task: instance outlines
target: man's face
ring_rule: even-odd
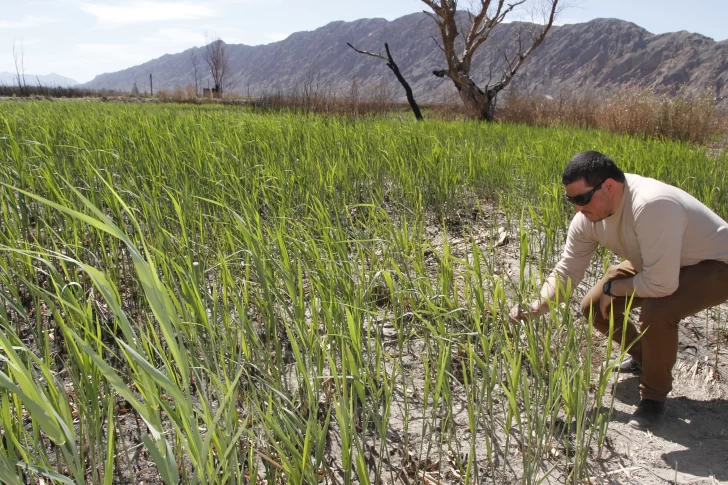
[[[611,208],[610,203],[605,185],[609,185],[612,181],[610,179],[595,186],[589,186],[584,179],[580,179],[565,186],[566,193],[572,205],[577,212],[582,212],[587,219],[591,222],[597,222],[602,220],[610,215]],[[583,204],[587,198],[589,203]]]

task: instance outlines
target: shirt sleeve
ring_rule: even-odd
[[[634,287],[636,296],[644,298],[659,298],[671,295],[677,290],[679,283],[680,266],[683,236],[687,225],[687,214],[684,208],[677,202],[671,199],[659,199],[646,204],[641,210],[635,212],[635,229],[643,261],[643,270],[634,277]]]
[[[577,214],[572,220],[570,225],[564,250],[561,259],[554,268],[552,275],[557,275],[564,284],[571,278],[571,287],[574,288],[583,280],[586,270],[597,247],[598,243],[582,214]]]

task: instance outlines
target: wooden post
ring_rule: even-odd
[[[149,76],[150,82],[150,95],[153,96],[153,82],[152,75],[151,72]]]

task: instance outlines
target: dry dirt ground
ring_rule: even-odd
[[[627,424],[639,401],[639,377],[631,374],[615,377],[603,402],[606,406],[614,396],[614,404],[605,447],[599,459],[590,460],[591,475],[589,482],[597,484],[705,484],[728,483],[728,332],[728,303],[720,307],[707,310],[681,322],[678,359],[673,372],[673,389],[668,398],[666,419],[660,427],[651,431],[635,430]],[[504,244],[498,248],[505,271],[516,278],[519,272],[518,253],[518,238],[508,234]],[[593,265],[589,275],[572,296],[572,305],[575,309],[588,288],[589,282],[601,277],[601,272]],[[467,240],[451,239],[452,251],[455,256],[462,257],[469,251]],[[601,364],[601,358],[604,354],[606,339],[599,334],[596,344],[595,364]],[[441,244],[442,236],[436,228],[429,231],[434,246]],[[520,482],[515,469],[513,475],[503,477],[495,483]],[[563,483],[564,476],[556,471],[545,483]],[[489,236],[480,236],[483,241]]]
[[[608,432],[611,455],[604,463],[603,483],[662,483],[695,484],[728,483],[728,391],[727,352],[721,349],[716,355],[715,340],[710,334],[714,322],[705,322],[703,314],[682,321],[678,360],[673,372],[674,380],[673,389],[667,400],[667,415],[663,425],[652,431],[638,431],[626,424],[639,402],[639,377],[630,375],[621,375],[611,388],[615,398],[612,419]],[[724,305],[722,310],[723,316],[728,308]]]

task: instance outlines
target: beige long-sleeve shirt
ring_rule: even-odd
[[[577,213],[571,222],[563,255],[551,275],[558,275],[564,283],[570,277],[574,288],[580,283],[599,243],[618,256],[630,261],[638,273],[634,278],[635,295],[644,298],[656,298],[668,296],[678,289],[680,267],[696,264],[704,260],[717,260],[728,262],[728,223],[695,198],[680,189],[653,179],[626,173],[625,189],[619,207],[612,215],[601,221],[592,224],[582,213]]]

